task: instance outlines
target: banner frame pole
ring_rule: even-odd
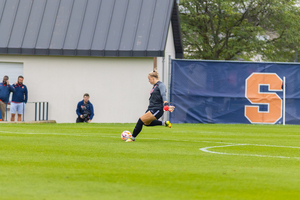
[[[286,103],[286,78],[284,75],[283,80],[283,125],[285,125],[285,117]]]
[[[162,57],[162,82],[165,83],[165,57]],[[162,119],[162,121],[165,121],[165,117],[163,114]]]
[[[167,98],[169,99],[167,99],[169,103],[169,105],[171,104],[170,99],[170,95],[171,95],[170,91],[171,77],[171,69],[172,63],[171,65],[172,58],[171,60],[171,55],[168,56],[168,62],[169,60],[168,65],[168,96]],[[170,119],[170,114],[171,113],[167,112],[168,113],[167,118],[168,122]]]

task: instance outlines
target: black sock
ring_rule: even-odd
[[[158,120],[155,120],[153,121],[148,125],[145,126],[154,126],[163,125],[163,122]]]
[[[138,122],[137,122],[135,127],[133,131],[132,137],[135,137],[133,138],[137,137],[137,136],[141,131],[144,124],[140,118],[139,118]]]

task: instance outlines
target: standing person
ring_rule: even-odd
[[[94,115],[94,111],[92,103],[89,100],[89,94],[87,93],[86,92],[83,96],[83,100],[78,103],[77,107],[76,112],[78,116],[76,123],[82,122],[86,122],[90,123]]]
[[[4,76],[3,78],[3,82],[1,83],[0,84],[0,104],[1,116],[0,121],[4,121],[5,117],[6,108],[8,103],[9,99],[10,92],[14,92],[16,90],[12,87],[14,86],[9,85],[9,78],[8,76]]]
[[[28,93],[26,85],[23,84],[24,77],[19,75],[18,80],[13,86],[15,90],[15,92],[13,93],[10,110],[11,114],[11,121],[15,121],[15,115],[17,111],[18,115],[17,121],[21,121],[22,114],[24,114],[25,105],[27,102],[28,97]]]
[[[159,80],[159,76],[158,72],[155,70],[148,74],[148,78],[149,82],[154,86],[150,92],[149,105],[147,110],[144,115],[141,116],[136,124],[136,125],[133,131],[132,137],[126,140],[126,142],[133,142],[137,136],[141,131],[143,127],[143,125],[148,126],[159,126],[157,125],[163,126],[163,125],[170,128],[172,127],[171,123],[168,121],[165,122],[157,120],[163,115],[163,111],[168,111],[173,112],[175,107],[173,106],[169,106],[169,104],[166,97],[166,86],[160,81]]]

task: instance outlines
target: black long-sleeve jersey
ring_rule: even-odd
[[[160,81],[158,81],[155,85],[154,83],[152,90],[150,92],[149,104],[148,109],[163,109],[163,105],[164,101],[167,101],[166,94],[167,91],[166,88],[165,84]]]

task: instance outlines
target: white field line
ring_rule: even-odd
[[[120,136],[112,135],[111,134],[107,135],[102,134],[96,135],[79,134],[75,134],[69,133],[70,134],[64,133],[39,133],[25,132],[21,132],[5,131],[0,131],[0,133],[16,134],[25,135],[54,135],[71,136],[88,137],[94,136],[101,137],[106,137],[117,138],[121,138]],[[120,134],[121,136],[121,133]]]
[[[222,148],[234,146],[247,146],[245,145],[252,146],[257,146],[268,147],[285,148],[291,148],[300,149],[300,147],[286,146],[267,145],[254,144],[227,144],[229,145],[217,146],[211,146],[198,149],[204,152],[215,154],[226,155],[246,156],[266,157],[275,158],[295,159],[300,159],[300,157],[296,157],[278,156],[265,155],[253,154],[244,154],[232,153],[218,152],[209,150],[209,149],[216,148]]]
[[[4,131],[0,131],[0,133],[4,133],[15,134],[19,134],[23,135],[21,134],[30,135],[59,135],[74,136],[91,136],[89,135],[85,135],[73,134],[69,133],[71,134],[56,133],[36,133],[24,132],[20,132]]]
[[[25,132],[21,132],[5,131],[1,131],[0,129],[0,133],[17,134],[34,135],[55,135],[72,136],[81,136],[85,137],[89,136],[93,136],[94,135],[80,134],[76,134],[68,133],[70,134],[62,133],[39,133]],[[171,141],[176,141],[193,142],[205,142],[203,141],[194,141],[188,140],[176,139],[172,139],[154,138],[141,138],[143,137],[137,139],[141,140],[154,140]],[[122,137],[118,136],[122,134],[120,133],[121,134],[117,135],[107,134],[108,135],[103,134],[95,135],[98,137],[106,137],[117,138],[121,138]]]

